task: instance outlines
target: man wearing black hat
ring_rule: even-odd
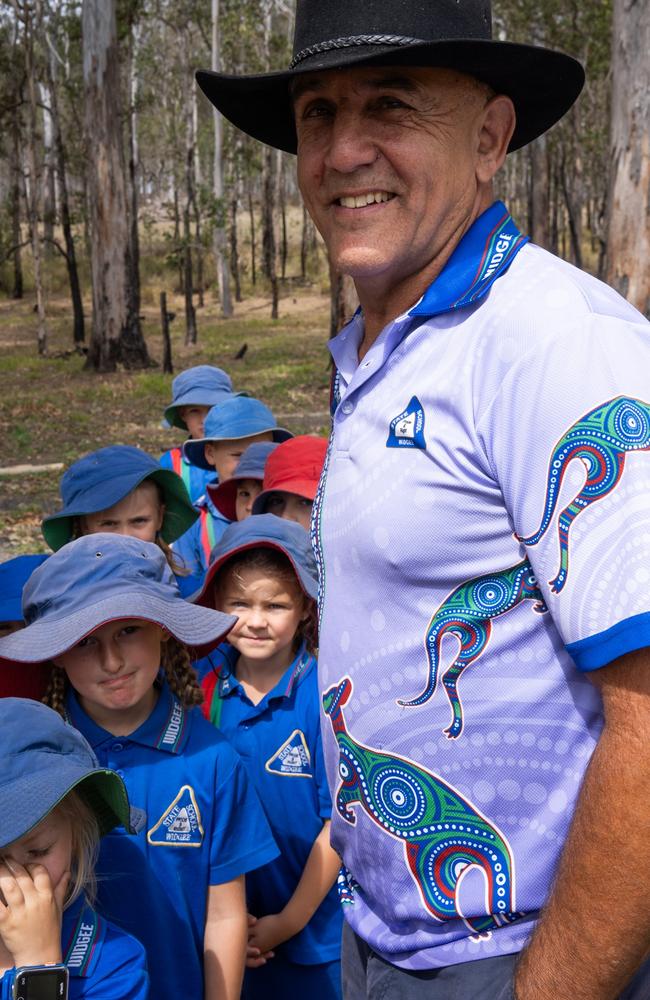
[[[331,840],[345,862],[339,881],[345,912],[343,979],[346,998],[461,1000],[640,1000],[650,994],[650,842],[647,825],[650,761],[645,746],[650,719],[650,595],[647,566],[650,555],[650,326],[614,291],[528,242],[492,191],[492,180],[509,152],[535,139],[563,115],[582,89],[580,64],[561,53],[491,40],[490,3],[478,1],[298,0],[293,64],[287,72],[241,77],[199,72],[198,81],[211,101],[242,130],[278,148],[298,153],[299,188],[337,269],[353,276],[362,309],[329,345],[335,362],[332,437],[311,527],[321,576],[320,671],[324,713],[324,746],[334,805]]]

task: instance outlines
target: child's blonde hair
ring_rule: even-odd
[[[243,588],[244,582],[241,572],[242,569],[255,569],[281,581],[301,594],[304,602],[305,616],[298,628],[294,642],[294,652],[303,640],[309,653],[315,654],[318,644],[317,611],[315,601],[305,593],[290,561],[282,552],[263,546],[238,552],[225,563],[218,573],[214,582],[214,591],[215,607],[218,611],[218,594],[227,579],[233,579],[236,584]]]
[[[185,645],[170,635],[167,640],[161,644],[161,664],[171,690],[185,708],[202,704],[204,697],[188,651]],[[65,670],[51,663],[51,675],[49,684],[42,701],[65,718],[65,698],[69,684]]]
[[[55,808],[54,812],[66,819],[70,827],[72,844],[71,849],[71,879],[67,890],[64,906],[68,907],[83,893],[90,905],[94,904],[96,892],[95,866],[99,850],[100,832],[98,821],[94,813],[84,800],[81,793],[73,789],[65,797]]]

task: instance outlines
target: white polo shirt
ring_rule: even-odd
[[[497,202],[474,223],[439,276],[416,306],[387,326],[359,364],[357,351],[363,332],[363,316],[357,315],[330,344],[337,371],[330,448],[315,508],[312,532],[322,577],[319,665],[326,762],[334,805],[332,839],[346,866],[346,917],[356,932],[390,962],[410,969],[437,967],[521,950],[548,893],[585,770],[603,724],[600,697],[584,674],[650,641],[650,324],[612,289],[522,239],[504,206]]]

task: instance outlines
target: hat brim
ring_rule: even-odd
[[[186,431],[188,430],[186,423],[182,420],[178,412],[179,408],[192,405],[213,406],[219,404],[232,396],[247,396],[246,392],[236,392],[228,390],[208,390],[197,388],[190,389],[164,410],[164,418],[170,427],[173,426]]]
[[[159,469],[139,475],[125,475],[112,479],[108,478],[95,493],[89,496],[88,503],[75,503],[44,519],[42,523],[42,532],[48,544],[55,552],[73,539],[75,519],[113,507],[144,482],[150,479],[158,484],[163,492],[165,511],[160,534],[164,541],[170,544],[187,531],[199,517],[198,512],[193,506],[189,495],[181,477],[171,470]]]
[[[263,548],[271,549],[279,552],[288,559],[305,594],[314,601],[318,599],[318,582],[303,571],[292,557],[289,551],[279,543],[270,540],[256,539],[248,543],[245,543],[229,551],[209,566],[201,590],[189,598],[194,605],[209,608],[214,608],[213,591],[213,584],[214,578],[224,566],[228,562],[235,556],[247,550]]]
[[[297,152],[297,140],[289,84],[300,75],[324,70],[381,65],[450,68],[474,77],[490,85],[496,92],[510,97],[515,105],[517,121],[508,152],[513,151],[527,144],[553,126],[568,110],[581,92],[584,82],[584,69],[578,61],[564,53],[539,47],[499,41],[454,39],[401,46],[364,46],[329,50],[307,60],[294,70],[263,74],[238,76],[201,70],[196,73],[197,82],[208,99],[233,125],[267,145],[292,153]]]
[[[73,763],[62,754],[54,765],[50,759],[47,767],[30,769],[29,773],[7,785],[3,785],[2,794],[3,813],[0,828],[0,850],[29,833],[53,811],[71,791],[75,790],[97,818],[101,837],[120,824],[132,833],[129,800],[123,780],[114,771],[97,768],[89,769]]]
[[[216,484],[207,484],[206,491],[210,499],[219,512],[230,521],[236,521],[236,506],[237,484],[242,480],[232,478],[222,483]]]
[[[236,622],[236,617],[203,608],[189,608],[187,602],[178,596],[165,600],[156,595],[139,590],[131,591],[126,590],[57,620],[50,615],[3,639],[0,664],[39,663],[54,659],[67,651],[100,626],[113,621],[140,619],[158,624],[200,657],[215,648]]]
[[[212,470],[213,466],[206,461],[204,447],[207,443],[218,443],[222,441],[235,441],[271,432],[275,443],[279,443],[291,439],[294,435],[286,429],[277,427],[264,427],[253,430],[248,429],[245,433],[231,433],[218,438],[213,437],[186,441],[183,446],[183,454],[190,463],[206,470]]]

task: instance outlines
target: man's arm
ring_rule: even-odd
[[[604,729],[587,770],[553,888],[538,925],[520,959],[515,979],[516,1000],[614,1000],[650,952],[650,677],[650,648],[628,654],[588,676],[603,695]]]

